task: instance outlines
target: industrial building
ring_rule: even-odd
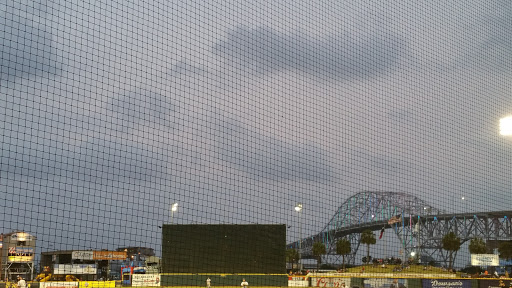
[[[144,270],[144,273],[158,273],[160,269],[160,258],[156,257],[153,249],[144,247],[125,247],[116,249],[118,251],[94,250],[67,250],[42,252],[40,265],[43,271],[39,278],[49,280],[56,280],[69,278],[73,277],[85,281],[90,281],[103,279],[120,280],[122,276],[121,271],[127,267],[138,267]]]
[[[50,251],[41,253],[41,266],[47,275],[42,275],[54,280],[64,278],[69,275],[81,280],[85,280],[89,281],[103,279],[110,279],[112,274],[114,274],[111,268],[113,263],[125,261],[127,258],[127,253],[123,251],[112,251],[100,250],[96,251],[90,250],[66,250],[62,251]]]
[[[13,280],[19,275],[30,280],[34,278],[34,264],[36,241],[36,237],[28,233],[20,231],[14,231],[10,233],[0,235],[0,271],[1,279],[7,280],[5,279]]]

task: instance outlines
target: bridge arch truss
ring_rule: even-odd
[[[328,255],[336,255],[336,243],[339,239],[346,238],[351,242],[352,252],[344,258],[347,263],[355,264],[355,258],[361,244],[361,234],[364,230],[379,231],[383,228],[388,232],[391,228],[396,235],[405,256],[414,251],[420,256],[427,256],[437,262],[447,264],[449,255],[442,248],[442,239],[448,232],[454,232],[460,238],[462,243],[474,238],[480,238],[486,241],[499,241],[512,239],[511,211],[484,212],[459,214],[449,214],[430,205],[418,197],[404,193],[372,191],[364,191],[354,195],[348,199],[337,209],[335,214],[320,233],[302,239],[293,243],[288,244],[289,248],[298,248],[301,240],[302,254],[305,258],[312,257],[312,247],[314,242],[321,242],[325,244]],[[400,221],[391,225],[387,223],[393,216],[400,216]]]

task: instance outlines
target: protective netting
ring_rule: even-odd
[[[316,269],[319,256],[324,270],[339,269],[343,259],[336,251],[338,240],[347,240],[352,245],[345,257],[346,264],[361,265],[368,253],[381,266],[380,259],[450,267],[449,253],[442,246],[442,239],[451,231],[462,240],[452,265],[459,269],[470,265],[470,239],[483,239],[489,254],[497,253],[502,242],[511,240],[512,136],[506,136],[506,115],[512,115],[512,4],[507,1],[286,1],[262,1],[14,0],[0,0],[0,215],[2,238],[0,278],[14,280],[19,274],[27,279],[68,280],[121,279],[138,267],[145,273],[183,273],[176,259],[186,260],[189,273],[211,273],[212,284],[232,285],[214,273],[284,273]],[[375,245],[360,244],[363,231],[370,230],[376,239]],[[272,279],[253,277],[249,284],[273,284]],[[208,224],[236,240],[225,243]],[[177,230],[206,237],[174,237]],[[206,275],[196,282],[178,282],[185,285],[205,285]],[[325,253],[314,249],[317,242],[325,247]],[[282,251],[259,256],[280,246]],[[170,242],[162,243],[165,232]]]

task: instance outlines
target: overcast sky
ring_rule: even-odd
[[[170,222],[170,203],[179,202],[179,209],[174,215],[174,223],[284,223],[289,225],[288,241],[298,237],[297,215],[292,209],[297,201],[304,204],[304,235],[320,232],[346,198],[364,190],[405,192],[420,197],[433,206],[452,212],[511,210],[512,170],[512,140],[498,135],[499,118],[512,113],[512,4],[508,1],[338,1],[149,1],[50,1],[0,0],[0,125],[0,215],[5,233],[17,228],[38,235],[40,249],[113,249],[123,245],[160,247],[160,224]]]

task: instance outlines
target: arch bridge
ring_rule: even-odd
[[[387,234],[391,228],[396,235],[405,256],[414,251],[419,259],[432,259],[436,262],[446,264],[448,263],[449,254],[442,247],[442,239],[448,232],[453,232],[460,238],[462,243],[475,238],[480,238],[487,242],[508,240],[512,239],[511,211],[501,211],[451,214],[433,207],[418,197],[405,193],[364,191],[354,195],[348,199],[337,209],[335,214],[320,233],[306,237],[287,245],[287,248],[301,249],[302,258],[313,258],[312,247],[314,242],[320,242],[326,245],[327,255],[336,255],[336,243],[339,239],[346,238],[351,242],[351,253],[345,256],[346,263],[355,264],[355,258],[361,244],[361,234],[364,230],[379,231],[384,228]],[[390,221],[393,217],[394,221]]]

